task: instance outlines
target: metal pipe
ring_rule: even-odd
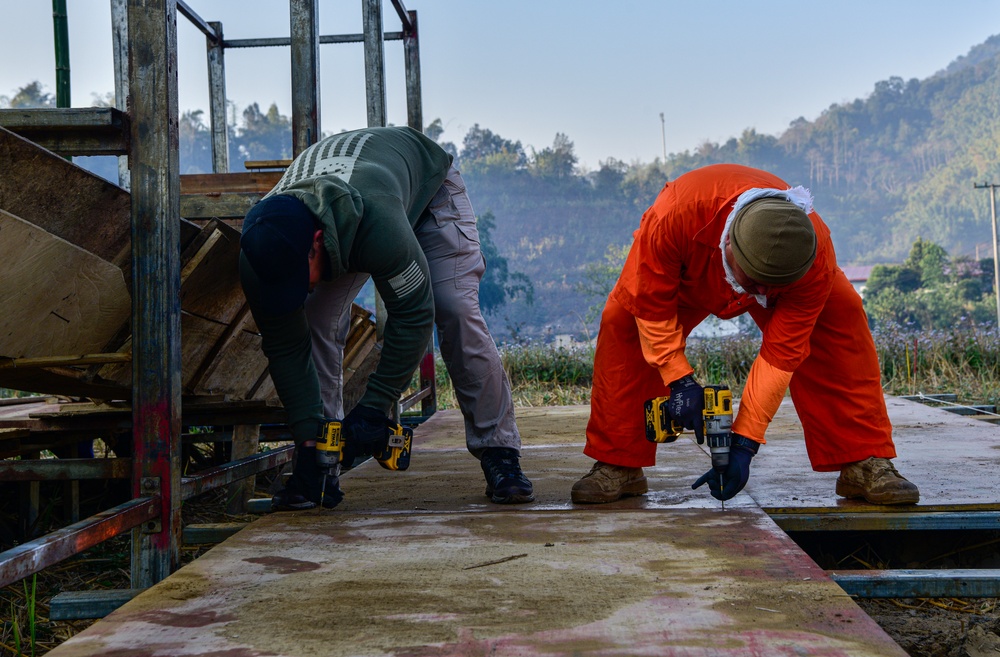
[[[132,313],[133,347],[132,376],[133,493],[134,497],[159,492],[159,526],[132,534],[132,585],[138,588],[150,586],[167,577],[178,566],[181,531],[180,466],[181,421],[180,258],[178,118],[176,0],[128,0],[129,42],[143,47],[129,47],[130,103],[132,134],[130,161],[132,173]]]
[[[6,586],[68,558],[157,517],[161,501],[156,497],[142,497],[125,503],[37,539],[0,553],[0,587]]]
[[[851,596],[866,598],[991,598],[1000,597],[1000,569],[948,569],[944,570],[885,570],[863,571],[828,571],[828,575]]]
[[[997,314],[997,326],[1000,330],[1000,241],[998,241],[998,230],[996,210],[996,184],[990,184],[991,196],[991,219],[993,243],[994,279],[994,290],[996,302]]]
[[[422,104],[419,46],[417,15],[416,11],[410,11],[410,28],[406,30],[404,42],[405,74],[407,109],[407,125],[413,129],[423,133]],[[396,0],[392,1],[396,4]]]
[[[132,461],[126,458],[82,458],[78,459],[38,459],[4,460],[0,461],[0,481],[50,481],[54,480],[73,481],[87,479],[129,479],[131,475]]]
[[[182,0],[177,0],[177,11],[186,18],[207,37],[210,43],[218,44],[222,42],[222,35],[221,31],[216,31],[215,27],[216,23],[207,23]]]
[[[991,217],[994,275],[994,291],[996,303],[997,319],[997,326],[1000,327],[1000,241],[998,241],[998,229],[996,211],[996,189],[999,184],[989,183],[980,184],[974,183],[974,188],[979,189],[989,188],[991,200]]]
[[[276,38],[262,38],[227,40],[223,42],[224,48],[276,47],[281,46],[289,46],[291,42],[290,38],[274,37]],[[328,35],[319,37],[320,44],[331,44],[360,43],[364,42],[364,34],[351,34],[347,35]],[[405,36],[404,32],[385,32],[382,39],[386,41],[395,40],[403,40]]]
[[[111,0],[111,12],[114,72],[115,76],[115,107],[123,112],[127,112],[128,87],[129,83],[128,64],[128,29],[127,0]],[[118,156],[118,170],[119,186],[126,191],[131,190],[131,174],[127,154]]]
[[[775,523],[785,532],[844,531],[957,530],[1000,530],[1000,511],[964,511],[946,510],[938,511],[882,513],[878,512],[851,512],[787,513],[777,509],[764,509]]]
[[[52,0],[53,12],[55,52],[56,76],[56,107],[65,108],[71,107],[70,80],[70,58],[69,49],[68,18],[66,0]]]
[[[368,127],[382,127],[386,125],[385,76],[384,63],[384,50],[382,30],[382,21],[381,0],[362,0],[364,39],[364,49]]]
[[[204,492],[215,489],[279,466],[291,461],[294,446],[289,445],[280,448],[261,453],[222,465],[183,479],[181,485],[181,494],[183,499],[187,500]]]
[[[229,169],[228,132],[226,113],[226,102],[225,65],[223,38],[223,27],[221,22],[213,22],[211,25],[218,38],[214,40],[207,37],[207,56],[210,108],[210,124],[212,139],[212,157],[214,173],[227,173]]]
[[[408,11],[402,1],[403,0],[390,0],[402,24],[403,30],[405,32],[416,31],[415,12]]]
[[[292,105],[292,150],[293,158],[321,138],[320,119],[319,62],[318,15],[318,0],[290,0],[291,70]]]

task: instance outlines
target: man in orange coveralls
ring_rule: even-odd
[[[712,497],[725,501],[740,492],[748,480],[750,464],[788,387],[802,424],[808,456],[815,471],[839,471],[836,494],[877,504],[910,504],[919,501],[918,488],[897,473],[890,460],[896,455],[880,381],[880,369],[861,299],[837,264],[829,229],[812,207],[809,190],[794,188],[770,173],[729,163],[697,169],[667,184],[643,217],[622,272],[603,312],[596,350],[590,417],[584,453],[598,461],[571,489],[575,503],[604,503],[648,491],[642,467],[654,465],[656,444],[645,440],[643,402],[667,394],[671,418],[700,435],[703,430],[703,393],[684,354],[686,336],[710,313],[726,320],[748,311],[763,333],[762,345],[750,371],[733,426],[729,469],[721,476],[712,469],[694,483],[694,489],[708,482]]]

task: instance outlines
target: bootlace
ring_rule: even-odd
[[[877,480],[885,476],[890,475],[900,478],[902,477],[895,468],[890,459],[874,458],[871,461],[871,475],[873,480]]]
[[[519,477],[523,476],[519,465],[518,457],[507,454],[503,454],[489,457],[487,465],[494,479],[505,479],[511,477]]]

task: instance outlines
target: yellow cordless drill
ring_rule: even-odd
[[[701,444],[707,439],[713,467],[720,475],[720,489],[722,484],[722,475],[728,467],[731,442],[731,430],[733,413],[732,394],[727,385],[709,385],[704,387],[704,408],[702,413],[704,424],[704,438],[699,438],[697,443]],[[683,430],[669,415],[668,404],[669,396],[647,400],[644,405],[645,417],[645,431],[647,440],[658,443],[670,443],[675,441]]]
[[[322,512],[325,493],[325,486],[328,475],[332,474],[337,477],[337,468],[342,458],[343,448],[342,423],[337,420],[328,420],[321,428],[316,442],[317,452],[317,461],[322,472],[321,491],[319,508]]]
[[[325,494],[325,483],[329,475],[337,476],[336,470],[343,457],[344,445],[343,426],[340,420],[327,420],[321,427],[316,443],[317,451],[317,460],[322,474],[320,504],[322,510]],[[411,428],[397,424],[389,427],[389,434],[387,444],[372,456],[385,469],[396,471],[406,470],[409,466],[413,432]]]
[[[731,440],[731,431],[733,415],[732,393],[727,385],[710,385],[704,387],[704,407],[703,412],[704,430],[711,456],[712,466],[719,475],[720,485],[720,492],[724,488],[723,475],[729,467]],[[721,507],[725,509],[724,500]]]

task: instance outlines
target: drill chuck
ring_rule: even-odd
[[[732,393],[726,385],[709,385],[704,388],[704,408],[703,415],[705,436],[710,450],[713,468],[718,472],[723,472],[728,468],[731,443],[731,431],[733,415],[732,402]]]

